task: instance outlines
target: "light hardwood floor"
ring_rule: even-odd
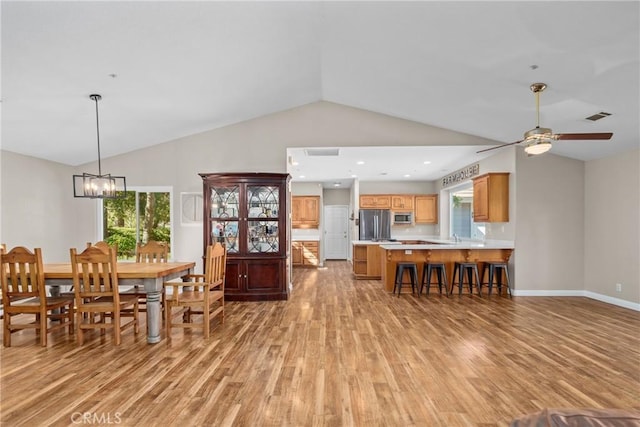
[[[172,339],[148,346],[144,332],[135,337],[132,330],[123,334],[121,347],[112,346],[112,337],[88,334],[84,347],[61,331],[51,335],[48,348],[41,348],[32,330],[13,335],[13,347],[1,349],[1,425],[50,426],[87,424],[147,426],[506,426],[516,416],[548,407],[604,407],[640,409],[640,313],[581,297],[493,297],[464,296],[394,297],[384,292],[379,281],[353,281],[348,262],[330,262],[327,269],[294,269],[295,288],[289,301],[249,303],[227,302],[223,327],[215,321],[210,339],[205,341],[199,331],[172,330]]]

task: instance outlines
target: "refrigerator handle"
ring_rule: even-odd
[[[376,216],[374,216],[374,238],[377,240],[379,240],[379,218],[376,214]]]

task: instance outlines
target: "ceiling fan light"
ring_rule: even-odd
[[[551,142],[547,140],[535,140],[528,144],[524,149],[527,154],[532,155],[537,155],[542,154],[550,150],[552,146]]]

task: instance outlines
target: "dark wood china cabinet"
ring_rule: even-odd
[[[199,173],[203,180],[204,210],[204,234],[203,255],[207,246],[217,241],[223,243],[227,250],[225,298],[229,300],[254,301],[263,300],[284,300],[288,298],[290,278],[289,250],[290,246],[290,178],[289,174],[264,173]]]

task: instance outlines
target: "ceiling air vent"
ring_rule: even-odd
[[[592,121],[596,121],[611,115],[611,113],[604,112],[600,112],[588,117],[585,118],[588,120]]]
[[[312,149],[305,149],[305,154],[308,156],[338,156],[339,154],[339,148],[314,148]]]

